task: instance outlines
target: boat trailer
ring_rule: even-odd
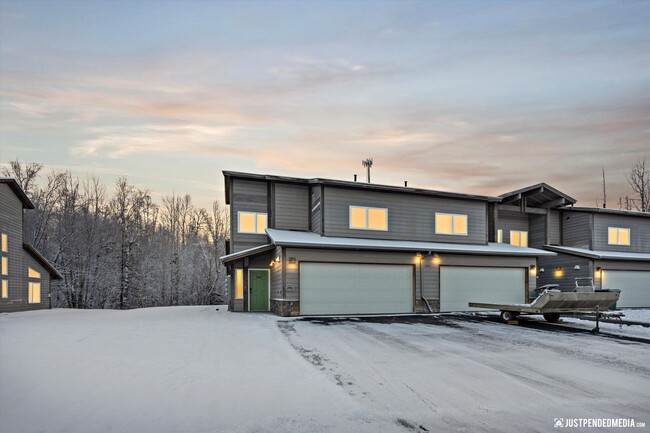
[[[609,308],[619,300],[620,290],[594,290],[592,282],[591,291],[582,291],[564,292],[555,289],[545,290],[533,302],[520,304],[514,303],[490,303],[472,302],[468,303],[469,307],[499,310],[501,319],[507,323],[514,322],[519,315],[542,315],[547,322],[558,323],[562,314],[577,314],[595,317],[596,326],[591,332],[597,334],[600,330],[599,323],[600,319],[624,317],[622,313],[608,312]],[[582,288],[586,286],[578,286],[578,281],[576,287]]]

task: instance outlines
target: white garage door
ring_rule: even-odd
[[[525,303],[525,268],[456,267],[450,266],[440,266],[440,311],[476,311],[480,309],[468,308],[468,302],[509,303]]]
[[[620,289],[621,292],[617,307],[650,307],[650,272],[646,271],[620,271],[602,270],[602,287],[605,289]]]
[[[413,266],[403,265],[338,264],[333,263],[300,263],[300,314],[305,315],[409,313],[413,311]]]

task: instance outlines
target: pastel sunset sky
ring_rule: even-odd
[[[224,200],[222,169],[294,176],[351,179],[354,172],[363,177],[362,159],[374,157],[373,183],[399,184],[408,179],[409,186],[496,195],[543,180],[592,207],[601,193],[601,168],[606,169],[610,207],[617,207],[618,196],[631,193],[624,176],[637,159],[650,156],[650,1],[585,1],[355,2],[79,1],[0,1],[0,164],[15,159],[40,162],[51,168],[69,168],[81,177],[93,173],[111,184],[118,175],[126,175],[134,184],[151,189],[157,197],[173,192],[192,194],[197,204],[208,207],[213,199]]]

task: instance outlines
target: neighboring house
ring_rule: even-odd
[[[527,245],[534,248],[543,248],[557,253],[555,257],[539,256],[537,285],[559,284],[561,290],[569,291],[574,289],[576,278],[593,278],[596,289],[622,289],[618,307],[650,307],[650,213],[599,208],[572,207],[577,201],[546,184],[539,184],[501,195],[502,200],[494,206],[492,214],[498,228],[495,237],[497,242],[520,242],[527,237]]]
[[[522,234],[540,223],[533,217],[551,212],[544,206],[561,206],[566,196],[551,190],[550,198],[541,192],[539,203],[529,198],[519,207],[512,203],[501,206],[502,198],[326,179],[305,179],[224,171],[226,202],[230,207],[231,234],[226,256],[222,257],[230,276],[230,309],[234,311],[272,311],[281,315],[359,314],[404,313],[435,311],[467,311],[467,302],[526,302],[530,291],[536,288],[537,257],[554,257],[555,253],[527,246],[530,236]],[[530,240],[540,247],[547,243],[546,237],[539,243],[532,234]],[[499,229],[504,234],[497,240]]]
[[[57,280],[62,278],[55,268],[37,251],[30,245],[23,243],[23,215],[24,209],[34,209],[34,205],[14,179],[0,177],[0,312],[11,312],[51,308],[50,289],[50,280]]]

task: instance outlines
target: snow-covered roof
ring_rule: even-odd
[[[469,254],[484,255],[527,256],[555,256],[552,252],[536,249],[519,247],[501,243],[475,244],[461,244],[389,240],[331,237],[321,236],[312,232],[279,230],[275,229],[267,229],[266,231],[273,244],[280,246],[307,247],[341,249],[404,251],[410,251]]]
[[[600,260],[618,260],[641,261],[650,261],[650,253],[615,252],[609,251],[592,250],[581,248],[570,247],[549,245],[545,245],[544,248],[551,251],[584,257]]]
[[[220,260],[225,263],[228,262],[246,257],[269,251],[275,248],[275,246],[270,244],[266,244],[264,245],[258,246],[244,250],[220,257]]]

